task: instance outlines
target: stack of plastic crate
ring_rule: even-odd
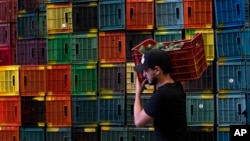
[[[217,139],[222,141],[229,140],[229,125],[246,125],[246,85],[248,72],[246,72],[246,58],[250,55],[249,42],[249,30],[244,26],[248,23],[246,20],[248,17],[246,11],[249,10],[249,5],[247,5],[245,0],[232,0],[226,1],[214,0],[215,20],[215,37],[216,59],[216,87],[216,107],[217,115],[216,121],[218,133],[217,135]]]
[[[0,3],[0,66],[5,65],[14,65],[15,63],[15,58],[16,40],[16,23],[17,5],[17,0],[1,0]]]

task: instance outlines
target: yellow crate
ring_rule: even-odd
[[[190,39],[197,33],[202,33],[203,40],[204,44],[205,53],[206,57],[206,61],[213,61],[215,57],[215,53],[214,38],[214,31],[211,27],[211,29],[203,28],[205,29],[186,29],[185,32],[185,37],[186,39]]]
[[[13,65],[9,66],[0,66],[0,96],[14,96],[19,95],[19,72],[20,66],[18,65]]]
[[[129,62],[127,63],[126,64],[126,92],[129,93],[135,93],[136,91],[135,85],[136,85],[137,74],[134,70],[134,68],[135,64],[133,62]],[[149,93],[149,94],[153,93],[154,87],[155,86],[150,85],[146,85],[147,90],[146,88],[143,92],[144,93]]]
[[[73,30],[72,25],[72,4],[70,3],[58,3],[54,4],[47,4],[47,26],[48,34],[65,33],[71,33]]]

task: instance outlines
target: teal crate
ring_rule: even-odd
[[[51,35],[53,34],[49,35],[48,34],[47,43],[47,60],[48,64],[69,64],[72,60],[72,35],[70,34],[57,34]]]
[[[96,64],[98,60],[98,34],[96,33],[81,33],[77,34],[73,34],[72,37],[72,59],[71,63],[74,64],[85,64],[94,63]],[[69,49],[71,49],[70,47]]]
[[[184,28],[184,22],[183,5],[183,0],[170,0],[172,1],[166,0],[156,0],[155,5],[156,23],[156,28],[160,30],[161,29],[180,29]]]
[[[98,10],[99,26],[99,30],[103,31],[108,30],[121,30],[125,29],[125,24],[126,26],[125,19],[125,2],[122,0],[114,0],[112,1],[100,1],[98,5]]]
[[[236,93],[220,94],[219,92],[217,100],[217,110],[216,108],[217,114],[217,121],[219,126],[239,125],[245,125],[246,123],[246,98],[245,93]]]
[[[127,141],[153,141],[154,139],[154,128],[150,127],[146,128],[145,127],[143,128],[137,128],[129,127],[127,130]]]
[[[250,92],[250,73],[249,75],[250,69],[250,62],[249,58],[246,62],[246,92]]]
[[[72,127],[71,129],[72,137],[72,141],[98,141],[99,137],[98,134],[99,136],[98,132],[99,133],[97,128],[91,127],[83,127],[85,128],[79,127]]]
[[[134,108],[135,94],[126,94],[126,124],[130,126],[135,126],[134,121]],[[145,95],[141,95],[141,103],[143,107],[144,107],[144,106],[150,98],[153,95],[149,94],[143,94]],[[153,126],[153,122],[149,123],[148,122],[147,126]]]
[[[46,128],[46,141],[71,141],[71,128]]]
[[[245,0],[245,26],[249,27],[250,25],[250,0]]]
[[[73,126],[76,127],[96,127],[98,123],[98,101],[97,96],[73,96],[72,99],[72,112]]]
[[[230,141],[230,127],[228,126],[219,126],[217,130],[217,141]]]
[[[191,93],[187,93],[186,102],[187,121],[188,126],[213,126],[214,124],[214,117],[215,113],[214,102],[214,94],[201,94]]]
[[[20,141],[45,141],[45,128],[35,128],[25,127],[21,127],[20,130]]]
[[[100,136],[100,141],[128,141],[127,138],[127,128],[125,127],[113,127],[107,126],[103,126],[101,127]]]
[[[103,96],[99,96],[98,99],[98,120],[100,125],[125,125],[125,95],[119,95],[121,96],[115,95],[107,95]]]
[[[182,38],[182,29],[177,29],[173,30],[155,30],[154,33],[154,40],[158,42],[167,42],[177,40],[181,40]]]
[[[250,94],[248,91],[246,94],[247,101],[246,99],[247,105],[247,109],[246,107],[247,111],[246,110],[247,113],[247,121],[246,119],[247,125],[250,125]]]
[[[97,77],[97,65],[95,64],[81,64],[83,65],[77,64],[72,64],[71,67],[71,75],[72,83],[71,81],[72,87],[72,94],[73,96],[80,95],[96,95],[98,90],[97,87],[98,80]]]
[[[227,61],[218,61],[216,67],[217,71],[216,73],[217,91],[220,93],[239,92],[242,92],[246,90],[246,68],[245,61],[237,60],[228,61],[230,60]]]

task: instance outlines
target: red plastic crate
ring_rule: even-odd
[[[46,68],[46,83],[47,95],[70,95],[71,93],[71,65],[69,64],[65,64],[59,65],[53,64],[55,65],[47,65]]]
[[[6,46],[4,47],[0,47],[0,66],[7,65],[12,65],[13,64],[12,61],[12,48],[10,46]]]
[[[21,91],[20,95],[23,96],[45,96],[46,90],[46,66],[42,65],[22,65],[20,68],[20,91]]]
[[[110,31],[108,32],[99,32],[99,46],[98,44],[99,59],[100,63],[112,63],[125,62],[126,60],[126,51],[125,36],[126,36],[124,31]]]
[[[170,61],[171,63],[172,68],[172,72],[171,74],[174,79],[177,80],[181,81],[198,79],[206,69],[207,67],[206,58],[204,50],[204,45],[201,33],[197,33],[193,38],[194,39],[179,40],[171,42],[163,42],[164,45],[168,45],[171,43],[177,44],[176,43],[184,42],[184,43],[183,47],[179,50],[168,51],[168,53],[171,57]],[[155,40],[151,39],[147,39],[132,49],[132,54],[134,61],[135,65],[140,64],[141,60],[142,54],[138,51],[141,46],[141,45],[148,46],[146,45],[151,44],[153,45],[157,43]],[[137,73],[140,81],[142,81],[143,77],[142,72],[138,72],[140,73]]]
[[[154,1],[152,0],[127,0],[126,5],[126,29],[129,30],[150,30],[154,29],[155,25],[155,18]]]
[[[14,96],[8,97],[2,96],[4,97],[0,97],[0,126],[20,126],[21,124],[21,101],[19,96]]]
[[[185,0],[183,1],[184,11],[184,28],[212,28],[213,20],[213,3],[212,5],[213,0]]]
[[[0,26],[0,46],[14,46],[15,48],[16,44],[16,23],[1,23]]]
[[[16,22],[17,12],[17,0],[1,0],[0,3],[0,23]]]
[[[18,141],[20,140],[19,135],[19,127],[17,126],[8,126],[4,127],[0,127],[0,141]]]
[[[46,121],[47,127],[70,127],[72,126],[71,109],[71,96],[46,96]]]

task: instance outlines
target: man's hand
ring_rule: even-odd
[[[136,94],[141,94],[145,88],[145,85],[147,81],[147,79],[143,80],[142,84],[141,82],[140,84],[138,77],[136,80]]]

